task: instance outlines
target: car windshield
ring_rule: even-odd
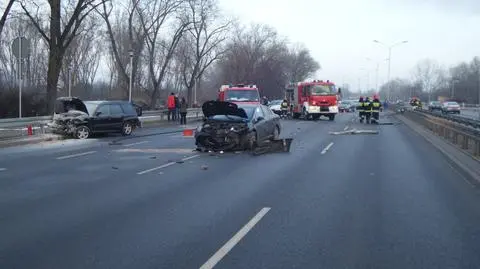
[[[255,111],[255,108],[257,107],[253,106],[243,106],[239,105],[238,107],[244,110],[245,111],[247,116],[249,120],[252,119]]]
[[[458,106],[458,103],[454,102],[447,102],[446,105],[453,106]]]
[[[261,99],[257,90],[227,90],[225,93],[225,101],[250,101],[257,102]]]
[[[89,115],[93,115],[93,114],[96,109],[98,105],[98,104],[88,102],[84,102],[87,109]]]
[[[311,88],[311,95],[327,95],[336,94],[335,86],[319,85],[313,85]]]

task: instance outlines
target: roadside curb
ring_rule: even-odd
[[[469,179],[469,183],[475,186],[480,186],[480,161],[468,154],[463,151],[456,146],[440,137],[432,133],[424,127],[417,123],[416,123],[402,115],[396,115],[395,117],[401,121],[422,137],[440,151],[455,168],[463,175]]]

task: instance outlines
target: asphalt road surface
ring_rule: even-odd
[[[342,114],[334,121],[283,121],[283,135],[295,137],[291,152],[256,156],[239,153],[229,153],[214,155],[192,152],[194,139],[175,134],[131,138],[118,145],[109,145],[106,139],[45,144],[21,148],[0,150],[0,268],[70,269],[81,268],[243,268],[480,268],[480,197],[478,191],[453,168],[438,151],[404,125],[367,126],[352,122],[352,114]],[[340,131],[351,128],[380,130],[377,135],[331,135],[328,131]]]

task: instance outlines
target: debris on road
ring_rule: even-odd
[[[364,134],[379,134],[379,131],[375,130],[362,130],[353,129],[349,130],[336,132],[329,132],[329,134],[336,135],[347,135]]]
[[[293,140],[293,138],[284,138],[286,139],[281,139],[268,141],[265,145],[260,146],[254,149],[252,153],[254,156],[269,153],[290,152],[290,148]]]
[[[202,165],[201,168],[203,170],[208,170],[208,166],[206,165]]]
[[[113,166],[112,165],[112,169],[117,170],[120,168]]]

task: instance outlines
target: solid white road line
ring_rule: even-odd
[[[342,129],[345,131],[350,127],[348,125],[344,127],[346,128]]]
[[[265,207],[260,210],[248,223],[244,226],[226,243],[222,247],[205,263],[199,269],[210,269],[214,267],[222,258],[226,256],[241,239],[246,236],[249,231],[266,215],[271,208]]]
[[[170,162],[163,165],[149,169],[139,172],[136,174],[140,175],[148,173],[154,171],[171,166],[177,163],[175,162]],[[195,155],[191,156],[181,159],[181,161],[184,161],[195,158],[201,156],[199,155]]]
[[[0,168],[0,173],[2,171],[6,171],[8,169],[4,168]]]
[[[126,147],[135,146],[133,145],[138,145],[150,142],[148,141],[139,141],[141,142],[137,142],[123,145]]]
[[[325,154],[333,145],[335,143],[332,142],[326,146],[322,151],[321,154]]]
[[[76,154],[68,155],[55,158],[58,160],[68,159],[71,158],[78,157],[91,154],[96,153],[96,151],[88,151],[90,152],[85,152]]]

